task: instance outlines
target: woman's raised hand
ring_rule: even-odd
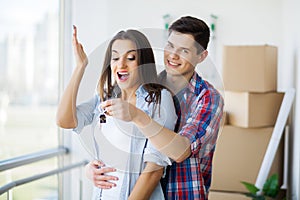
[[[86,67],[88,63],[88,59],[86,53],[84,52],[82,44],[78,42],[77,35],[77,28],[74,24],[73,26],[73,38],[72,45],[73,43],[74,54],[76,59],[76,63],[77,67]]]

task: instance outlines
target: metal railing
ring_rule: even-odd
[[[66,154],[68,153],[68,149],[64,147],[60,147],[58,148],[50,149],[34,153],[21,156],[5,160],[1,161],[0,162],[0,172],[3,171],[17,167],[28,164],[46,159],[57,156]]]
[[[0,161],[0,172],[20,166],[28,164],[46,159],[57,156],[62,155],[68,154],[69,150],[64,147],[60,147],[55,149],[51,149],[35,153],[25,155],[6,160]],[[0,195],[7,193],[7,199],[9,199],[9,191],[15,187],[34,181],[43,178],[64,172],[78,167],[82,167],[88,163],[88,161],[83,161],[73,164],[60,168],[43,173],[35,175],[25,178],[13,181],[4,185],[0,187]]]

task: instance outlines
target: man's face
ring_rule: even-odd
[[[164,60],[166,71],[168,75],[177,76],[184,76],[189,79],[192,75],[194,71],[196,65],[199,61],[200,53],[198,56],[197,51],[197,50],[195,46],[195,41],[192,35],[188,34],[184,34],[177,32],[172,31],[168,38],[168,40],[164,50]]]

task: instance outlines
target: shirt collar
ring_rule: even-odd
[[[201,89],[203,86],[203,79],[195,72],[194,72],[187,86],[177,93],[177,94],[181,93],[185,91],[188,91],[192,93],[200,94],[201,90]],[[165,70],[160,73],[158,78],[159,78],[160,83],[165,84],[167,74]]]
[[[143,86],[142,84],[141,86],[139,86],[135,93],[137,97],[143,96],[141,97],[146,97],[147,93],[144,87]]]
[[[177,93],[177,95],[179,95],[185,93],[193,93],[197,95],[200,94],[201,91],[203,86],[202,87],[203,83],[203,79],[195,72],[194,72],[187,86]]]
[[[203,84],[203,80],[195,71],[191,78],[187,87],[188,88],[190,92],[195,93],[198,95],[198,93],[199,95],[201,91],[204,83]]]

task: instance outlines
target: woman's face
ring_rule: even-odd
[[[114,78],[121,89],[122,90],[132,91],[133,92],[139,87],[140,83],[138,72],[137,68],[138,70],[137,50],[136,46],[132,41],[128,40],[124,40],[118,39],[112,44],[112,51],[111,68]]]

